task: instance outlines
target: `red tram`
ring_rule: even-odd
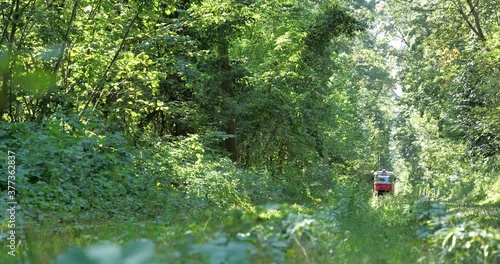
[[[395,177],[393,172],[384,170],[374,172],[374,192],[378,195],[382,195],[388,193],[392,193],[394,189],[394,185]]]

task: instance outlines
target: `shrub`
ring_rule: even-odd
[[[454,263],[498,263],[500,260],[500,232],[495,228],[482,226],[474,221],[466,219],[459,213],[450,213],[441,205],[437,203],[430,203],[427,210],[420,212],[419,219],[424,221],[424,225],[417,233],[419,237],[425,238],[439,257],[440,263],[449,263],[450,261]]]

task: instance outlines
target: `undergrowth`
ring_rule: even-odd
[[[221,141],[218,135],[191,136],[180,139],[164,138],[153,141],[139,138],[132,141],[113,128],[84,117],[69,117],[57,113],[42,124],[27,123],[0,125],[1,148],[16,152],[18,198],[18,245],[15,259],[0,254],[0,263],[277,263],[499,263],[500,249],[498,214],[488,206],[486,210],[465,210],[455,205],[447,209],[444,200],[418,197],[412,194],[403,195],[371,196],[371,185],[347,176],[332,177],[328,190],[323,189],[322,178],[298,173],[287,183],[279,175],[239,168],[211,146]],[[5,211],[0,227],[1,248],[7,248],[8,219]],[[321,167],[317,165],[318,173],[311,169],[306,173],[321,174]],[[5,188],[3,180],[0,187]]]

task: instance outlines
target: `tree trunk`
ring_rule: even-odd
[[[229,56],[229,40],[222,40],[220,47],[221,65],[222,72],[221,73],[224,77],[221,83],[223,93],[225,96],[224,104],[224,108],[226,112],[227,120],[225,123],[225,133],[231,136],[225,140],[224,145],[225,149],[231,154],[231,158],[234,163],[238,160],[237,144],[236,135],[236,119],[234,116],[234,110],[231,102],[227,102],[234,96],[233,81],[230,73],[232,69],[231,68]]]
[[[13,59],[13,47],[15,39],[15,34],[18,28],[19,19],[20,15],[20,0],[13,0],[9,14],[4,20],[5,25],[2,39],[4,37],[8,38],[7,49],[7,62],[6,69],[2,77],[2,87],[0,93],[0,121],[9,108],[9,114],[12,122],[14,118],[12,111],[12,102],[13,98],[11,85],[12,73],[11,63]],[[8,31],[8,28],[10,24],[11,28],[10,34]]]
[[[2,87],[0,93],[0,120],[2,119],[3,115],[7,112],[8,106],[9,97],[10,85],[10,81],[11,77],[10,70],[7,70],[7,71],[3,73],[2,80]]]
[[[226,124],[225,131],[226,134],[233,136],[234,137],[227,138],[224,143],[225,149],[231,154],[231,158],[234,163],[238,160],[237,143],[235,136],[236,136],[236,121],[233,119]]]
[[[328,190],[329,188],[329,178],[330,170],[329,157],[329,153],[327,148],[325,148],[323,154],[323,160],[324,172],[323,170],[324,176],[324,186],[325,190]]]

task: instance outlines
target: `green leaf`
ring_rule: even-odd
[[[128,244],[123,250],[123,254],[124,264],[139,264],[143,263],[145,264],[150,263],[154,257],[155,253],[155,243],[150,240],[144,239],[142,240],[134,241]]]
[[[71,248],[62,254],[57,257],[55,263],[58,264],[87,264],[92,263],[92,261],[81,248]]]
[[[39,97],[45,94],[55,83],[53,74],[46,71],[40,70],[35,70],[34,72],[24,73],[20,75],[14,77],[12,81],[13,85],[17,86],[23,91],[32,96]]]
[[[121,252],[122,252],[120,247],[114,244],[108,243],[104,243],[102,244],[93,246],[86,249],[85,252],[88,257],[96,262],[101,263],[115,263],[119,260],[121,256]]]

